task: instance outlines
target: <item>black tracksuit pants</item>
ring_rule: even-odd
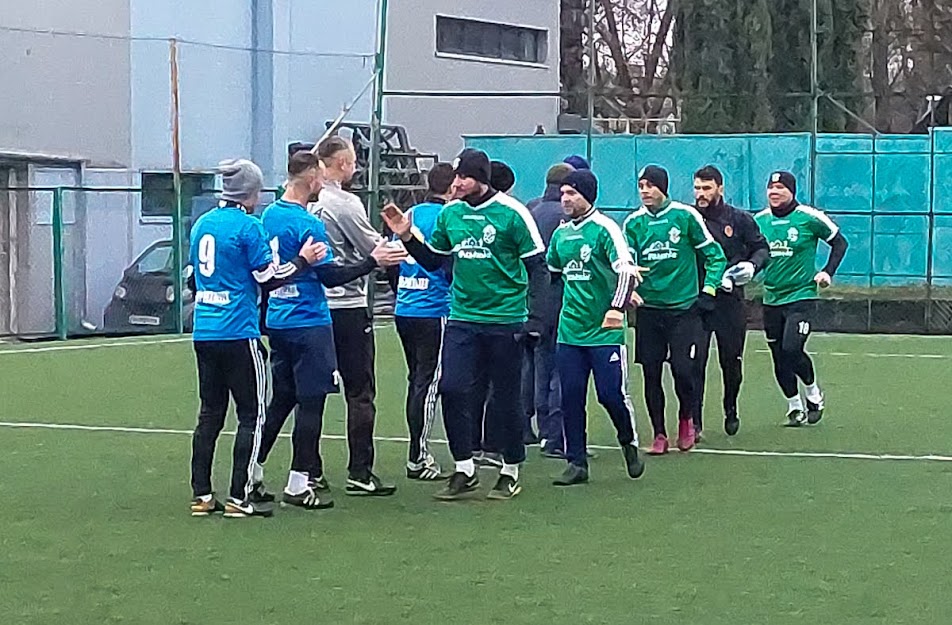
[[[246,500],[251,491],[251,471],[258,454],[265,420],[266,376],[266,353],[259,339],[241,339],[220,341],[195,341],[194,346],[198,366],[200,409],[192,441],[191,481],[194,497],[204,496],[212,493],[211,474],[216,444],[224,425],[230,397],[235,401],[238,426],[233,448],[232,474],[229,495],[241,501]]]
[[[410,441],[408,457],[408,463],[418,464],[424,461],[428,455],[427,443],[435,419],[438,396],[438,386],[440,378],[440,354],[443,338],[445,318],[421,318],[397,316],[394,322],[403,347],[408,369],[408,384],[406,404],[406,416]]]
[[[636,360],[642,367],[644,378],[644,390],[647,408],[655,436],[667,435],[665,423],[665,395],[663,385],[663,364],[669,362],[674,381],[675,392],[679,401],[679,421],[693,420],[698,405],[697,392],[697,353],[701,332],[701,318],[696,308],[685,310],[657,309],[641,307],[637,311],[635,338]]]
[[[694,415],[695,428],[699,431],[703,428],[703,406],[708,362],[712,337],[716,338],[719,364],[722,374],[724,390],[723,407],[725,417],[735,418],[737,414],[737,403],[742,380],[742,362],[746,338],[746,311],[744,301],[742,297],[720,292],[715,299],[715,308],[702,314],[702,332],[699,344],[698,365],[698,408]]]

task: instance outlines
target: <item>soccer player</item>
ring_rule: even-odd
[[[375,342],[372,313],[368,298],[368,288],[372,283],[366,276],[327,292],[331,313],[340,375],[343,383],[347,410],[347,434],[349,449],[347,494],[357,494],[361,490],[373,495],[394,492],[395,486],[383,484],[373,473],[375,454],[373,436],[376,415]],[[356,167],[356,155],[352,144],[342,137],[334,136],[323,140],[318,147],[318,155],[326,167],[326,183],[320,192],[318,204],[318,215],[325,224],[334,255],[344,264],[357,264],[364,261],[375,247],[386,239],[370,225],[366,210],[358,197],[342,188],[353,179]]]
[[[273,397],[268,407],[264,438],[255,468],[255,494],[261,501],[273,499],[263,488],[263,467],[289,414],[297,407],[292,435],[292,459],[288,482],[283,494],[284,503],[311,510],[332,507],[333,502],[323,469],[319,446],[327,394],[338,392],[337,365],[330,314],[324,290],[347,283],[374,270],[377,266],[399,263],[403,254],[384,245],[376,247],[366,259],[349,266],[335,265],[333,253],[329,252],[324,260],[286,285],[272,292],[268,305],[267,319],[272,350]],[[262,219],[270,240],[272,252],[277,259],[284,258],[304,240],[327,242],[324,224],[306,209],[308,201],[322,186],[322,165],[314,154],[304,151],[293,154],[288,165],[289,181],[284,195],[265,210]],[[353,487],[348,482],[346,494],[393,494],[382,487],[372,491]]]
[[[764,271],[764,329],[773,360],[776,379],[788,403],[785,425],[791,427],[818,423],[824,415],[824,396],[817,383],[813,362],[805,350],[811,331],[819,289],[828,287],[848,248],[848,243],[834,222],[819,210],[801,204],[796,200],[797,180],[790,172],[778,171],[770,175],[767,194],[769,207],[756,215],[755,220],[769,244],[770,258]],[[828,261],[822,271],[816,272],[817,248],[821,239],[832,248]],[[799,392],[798,377],[805,387],[806,411]]]
[[[655,436],[650,455],[667,454],[669,446],[665,424],[665,396],[662,384],[663,364],[669,361],[679,402],[679,429],[677,445],[684,452],[695,446],[694,414],[697,409],[697,353],[702,332],[700,312],[713,308],[717,288],[721,285],[726,264],[723,252],[708,231],[700,214],[694,208],[668,199],[668,173],[663,168],[649,164],[639,175],[639,189],[643,207],[626,218],[623,228],[637,265],[645,268],[646,274],[636,292],[636,361],[642,366],[646,402]],[[698,264],[703,264],[704,282],[701,286]]]
[[[467,148],[455,162],[456,186],[463,199],[448,204],[441,212],[430,238],[424,243],[418,232],[413,232],[406,216],[394,205],[388,205],[383,214],[389,228],[405,242],[408,252],[427,269],[437,269],[450,254],[454,259],[451,310],[442,352],[443,375],[440,385],[446,431],[456,470],[437,499],[459,499],[476,490],[479,482],[473,457],[473,395],[481,372],[487,370],[501,409],[492,413],[498,421],[488,426],[497,435],[505,458],[497,482],[489,494],[490,499],[510,499],[520,493],[519,466],[525,459],[520,401],[521,337],[538,337],[537,300],[548,276],[542,255],[544,247],[535,225],[523,204],[490,188],[490,160],[484,152]]]
[[[394,316],[396,329],[402,344],[408,368],[408,384],[406,406],[406,416],[410,439],[409,452],[406,470],[408,479],[427,481],[441,479],[441,468],[428,449],[428,440],[436,414],[440,373],[440,354],[445,323],[450,311],[450,276],[447,267],[430,273],[409,256],[399,267]],[[408,220],[427,238],[431,236],[440,212],[453,195],[452,185],[456,176],[450,163],[437,163],[427,174],[428,193],[426,201],[411,208],[407,213]]]
[[[488,373],[484,371],[477,387],[476,397],[480,405],[473,410],[477,420],[474,423],[474,460],[478,466],[489,468],[501,468],[503,463],[502,455],[498,450],[499,444],[493,437],[493,432],[487,427],[487,423],[493,423],[498,420],[488,414],[498,409],[497,398],[489,381]],[[521,404],[524,416],[524,443],[533,444],[539,440],[533,431],[532,420],[534,413],[534,364],[532,359],[533,347],[529,342],[523,342],[523,357],[521,381]],[[515,176],[513,170],[504,162],[493,160],[490,164],[490,187],[508,196],[515,184]]]
[[[564,282],[564,293],[558,328],[557,359],[562,392],[562,408],[568,465],[562,475],[553,482],[558,486],[568,486],[588,482],[589,476],[586,443],[586,408],[589,378],[594,376],[597,399],[607,411],[615,427],[629,475],[633,480],[642,476],[645,466],[639,455],[633,407],[628,394],[628,365],[625,341],[625,310],[638,280],[637,271],[623,234],[617,224],[594,208],[597,197],[597,179],[591,171],[581,170],[569,174],[563,181],[561,202],[569,221],[558,228],[552,237],[547,256],[548,268]]]
[[[716,335],[718,356],[724,387],[723,403],[725,432],[730,436],[735,436],[739,429],[737,402],[742,381],[742,362],[746,337],[746,313],[744,287],[763,267],[768,258],[768,245],[751,215],[725,203],[723,175],[716,167],[709,165],[698,170],[694,177],[695,206],[704,219],[707,228],[726,256],[728,268],[712,309],[702,316],[703,331],[699,345],[698,368],[698,392],[699,404],[695,416],[696,439],[701,440],[703,405],[707,366],[712,336]]]
[[[281,266],[274,265],[271,249],[260,221],[252,217],[264,180],[259,167],[248,160],[224,161],[219,169],[224,182],[219,207],[201,216],[191,229],[189,263],[192,271],[188,280],[195,296],[193,341],[197,360],[201,406],[192,442],[191,481],[194,497],[190,507],[192,516],[205,516],[220,511],[230,518],[271,515],[272,509],[252,501],[252,468],[260,444],[265,415],[266,378],[264,349],[260,341],[258,303],[259,287],[274,288],[323,257],[327,250],[324,245],[311,239],[302,240],[289,256],[294,259]],[[230,396],[235,400],[238,429],[234,444],[230,493],[223,507],[213,496],[211,472],[216,443],[224,424]]]

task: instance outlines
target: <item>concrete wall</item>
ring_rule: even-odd
[[[142,171],[170,171],[172,167],[169,37],[179,38],[179,83],[183,169],[208,172],[224,157],[251,157],[263,167],[269,187],[284,181],[288,141],[314,140],[371,79],[376,35],[376,0],[353,0],[330,9],[324,0],[102,0],[94,4],[59,0],[37,0],[28,3],[0,0],[3,26],[155,40],[141,41],[0,31],[0,85],[0,156],[42,154],[74,163],[33,162],[28,179],[32,186],[73,185],[138,188]],[[549,0],[500,1],[480,4],[455,0],[416,0],[391,3],[386,88],[396,90],[558,91],[558,6]],[[103,311],[125,267],[152,242],[171,236],[170,222],[141,217],[141,195],[136,192],[67,192],[64,198],[68,308],[71,332],[84,320],[100,326]],[[451,158],[462,146],[461,134],[532,132],[537,123],[552,127],[558,112],[558,98],[500,98],[390,97],[385,101],[384,122],[405,125],[414,148]],[[435,15],[439,13],[549,29],[549,55],[544,67],[441,58],[436,55]],[[32,192],[20,208],[17,304],[20,333],[49,333],[53,328],[51,192]],[[372,103],[369,89],[350,113],[348,121],[369,123]]]
[[[128,41],[3,31],[0,38],[0,154],[40,154],[86,161],[103,166],[128,167],[130,162],[130,45]],[[99,0],[95,2],[77,2],[73,0],[0,0],[0,13],[5,27],[41,30],[62,30],[128,36],[130,27],[129,0]]]
[[[209,169],[226,157],[250,156],[252,107],[251,72],[252,53],[246,50],[223,49],[183,42],[179,44],[179,77],[182,167],[187,170]],[[130,0],[132,34],[137,37],[178,38],[191,42],[251,49],[252,14],[249,0],[163,0]],[[171,106],[169,47],[165,41],[136,41],[131,49],[133,142],[133,170],[170,170],[172,149],[170,128]]]
[[[284,181],[287,143],[297,140],[314,141],[323,134],[326,121],[335,119],[344,106],[354,99],[373,74],[374,28],[375,0],[356,0],[335,4],[331,11],[326,3],[307,0],[254,0],[259,4],[271,7],[272,49],[293,52],[289,54],[269,54],[260,58],[262,66],[271,63],[272,75],[270,79],[272,152],[262,156],[258,159],[273,186]],[[369,91],[355,106],[347,119],[366,123],[370,120],[371,101]]]
[[[393,91],[441,91],[542,92],[557,93],[559,89],[559,4],[550,0],[521,0],[517,2],[475,2],[460,0],[416,0],[412,3],[402,2],[391,3],[388,27],[386,89]],[[463,146],[461,135],[484,134],[529,134],[540,124],[554,129],[559,110],[559,97],[387,97],[385,104],[385,122],[406,125],[412,144],[420,150],[437,152],[444,160],[452,158]],[[462,60],[438,56],[436,50],[436,15],[469,18],[548,30],[548,56],[543,67],[487,60]]]

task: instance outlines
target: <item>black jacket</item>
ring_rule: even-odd
[[[530,213],[538,228],[547,252],[554,232],[567,218],[561,208],[561,185],[549,184],[543,197],[531,204]],[[553,279],[546,293],[543,316],[547,332],[554,332],[557,326],[562,302],[563,285],[561,279]]]
[[[720,244],[727,259],[728,268],[744,261],[751,262],[757,273],[763,268],[769,258],[769,248],[765,238],[751,215],[747,212],[729,205],[721,200],[718,204],[712,205],[704,209],[698,209],[704,219],[706,225],[715,241]],[[743,289],[734,289],[737,294],[743,296]]]
[[[567,219],[561,207],[561,185],[549,184],[543,197],[536,201],[530,202],[529,210],[540,232],[544,244],[547,249],[554,231]]]

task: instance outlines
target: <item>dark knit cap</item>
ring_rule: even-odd
[[[563,162],[573,167],[577,170],[590,170],[590,165],[588,161],[583,157],[579,155],[572,155],[565,158]]]
[[[578,170],[569,174],[563,181],[563,186],[568,186],[574,189],[587,200],[590,204],[594,205],[597,199],[598,191],[598,184],[596,176],[589,170]]]
[[[454,162],[454,171],[458,176],[472,178],[481,183],[489,185],[491,180],[491,164],[488,156],[484,151],[468,148],[462,151]]]
[[[491,161],[491,165],[490,186],[494,189],[504,193],[508,193],[512,189],[515,184],[515,176],[513,170],[506,164],[500,161]]]
[[[640,172],[638,180],[645,180],[657,188],[667,196],[668,190],[669,180],[667,171],[662,167],[654,165],[648,165]]]
[[[773,184],[779,183],[786,187],[795,197],[797,193],[797,181],[795,177],[791,172],[785,171],[776,171],[770,175],[768,182],[768,187]]]

